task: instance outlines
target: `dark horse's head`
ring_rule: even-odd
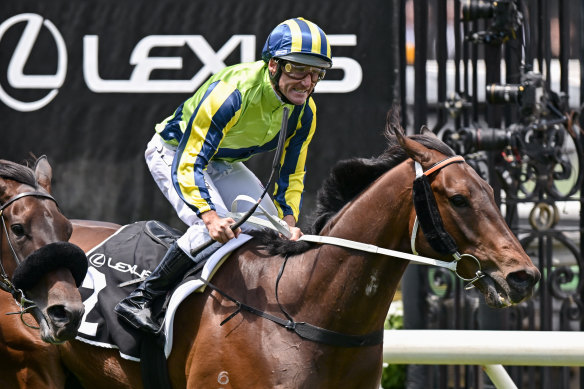
[[[463,162],[462,158],[458,157],[425,126],[422,130],[422,136],[427,140],[423,142],[405,136],[395,115],[388,118],[388,136],[395,135],[400,146],[424,173],[418,171],[413,186],[413,199],[415,206],[415,213],[422,227],[422,237],[416,240],[420,253],[446,260],[455,257],[474,258],[474,260],[459,262],[460,273],[467,272],[469,278],[482,274],[483,276],[472,282],[483,294],[488,305],[497,308],[504,307],[521,302],[531,296],[535,285],[540,280],[540,272],[534,265],[506,223],[495,201],[493,188],[478,175],[474,169],[465,163],[449,163],[441,165],[445,160]],[[437,147],[427,147],[433,143]],[[424,218],[427,222],[424,227]]]
[[[2,289],[11,292],[21,307],[21,311],[31,312],[41,329],[41,337],[45,342],[58,343],[75,338],[84,312],[84,307],[77,287],[82,283],[87,270],[87,260],[82,250],[76,246],[67,242],[72,232],[71,223],[60,211],[55,201],[50,194],[52,171],[46,159],[42,156],[36,163],[34,170],[22,165],[0,159],[0,219],[1,245],[0,258],[3,275],[7,278],[1,285]],[[2,307],[4,311],[14,311],[15,307],[11,305]]]

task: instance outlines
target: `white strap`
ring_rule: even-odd
[[[251,215],[246,222],[251,224],[274,229],[289,239],[291,235],[288,224],[284,221],[266,211],[259,203],[258,208],[266,218],[265,219]],[[237,220],[241,218],[246,212],[237,212],[237,202],[242,201],[255,204],[256,200],[246,195],[240,195],[236,197],[232,203],[230,216]]]
[[[416,216],[414,224],[412,231],[411,240],[411,248],[412,252],[414,255],[418,255],[418,253],[415,246],[417,234],[419,228],[419,224],[418,217]]]
[[[422,165],[419,162],[415,161],[414,162],[415,170],[416,178],[418,178],[425,174],[424,173]]]
[[[301,240],[323,244],[327,244],[339,246],[358,250],[373,253],[405,259],[410,261],[428,265],[432,265],[446,268],[456,272],[457,261],[449,262],[443,261],[417,255],[410,254],[383,248],[374,245],[357,242],[340,238],[316,235],[303,235],[298,239]]]
[[[417,255],[397,251],[383,248],[374,245],[362,243],[335,237],[315,235],[303,235],[297,240],[323,244],[328,244],[362,251],[405,259],[414,262],[427,265],[432,265],[446,268],[452,271],[456,271],[457,261],[448,262]],[[280,219],[270,214],[259,204],[260,211],[268,220],[252,216],[245,222],[273,229],[287,237],[291,236],[287,223]],[[243,201],[253,203],[257,201],[246,195],[238,195],[232,204],[232,211],[229,216],[239,219],[244,213],[237,212],[237,201]]]

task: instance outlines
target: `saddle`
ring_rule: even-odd
[[[87,274],[79,289],[84,303],[86,312],[77,337],[78,340],[97,346],[118,349],[122,357],[129,360],[140,361],[142,343],[145,338],[145,333],[134,328],[119,320],[114,311],[115,305],[129,294],[155,269],[173,242],[184,233],[158,221],[140,221],[122,227],[113,235],[96,247],[87,252],[89,266]],[[204,285],[195,275],[201,274],[204,279],[209,279],[229,253],[249,240],[252,236],[241,234],[238,238],[230,241],[202,263],[197,264],[197,274],[190,272],[165,299],[156,300],[153,308],[153,312],[159,312],[158,319],[162,320],[164,315],[164,336],[159,339],[168,357],[172,347],[172,324],[176,310],[180,304],[187,296],[196,291],[201,291]]]

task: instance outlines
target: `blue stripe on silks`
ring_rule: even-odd
[[[294,19],[300,28],[302,35],[302,51],[305,52],[312,52],[312,34],[310,29],[305,21],[300,19]]]
[[[241,93],[236,89],[223,103],[211,120],[211,125],[207,132],[203,147],[200,151],[195,161],[194,172],[194,177],[195,185],[199,188],[199,192],[204,200],[214,209],[207,191],[202,170],[208,163],[223,136],[222,131],[226,124],[232,119],[234,115],[241,107]],[[181,192],[177,177],[178,163],[187,143],[191,133],[193,123],[198,113],[200,107],[219,82],[219,81],[210,84],[201,101],[190,119],[184,135],[179,144],[172,166],[172,181],[175,189],[179,195],[194,211],[198,213],[197,208],[186,202]]]
[[[183,134],[179,124],[182,119],[184,102],[177,109],[172,119],[167,122],[164,128],[160,133],[160,135],[165,141],[169,141],[175,139],[178,143],[182,138]]]
[[[240,92],[236,89],[223,103],[214,115],[203,146],[195,162],[195,179],[196,185],[200,188],[197,178],[201,179],[204,186],[202,171],[207,165],[216,152],[223,137],[223,130],[241,107],[242,100]],[[199,172],[199,167],[201,172],[200,177],[196,173]]]
[[[292,33],[289,26],[287,25],[283,25],[283,27],[288,30],[285,32],[283,28],[282,30],[278,29],[279,34],[273,39],[272,38],[272,42],[280,42],[279,47],[279,51],[284,49],[287,53],[291,51],[292,45]]]
[[[258,146],[245,147],[236,149],[230,148],[220,148],[215,155],[218,158],[227,158],[242,159],[246,159],[256,154],[273,150],[277,148],[279,137],[279,132],[278,135],[264,145]],[[294,132],[292,131],[287,131],[287,138]]]
[[[294,134],[287,148],[284,161],[280,169],[278,183],[278,191],[274,197],[285,215],[293,213],[291,208],[286,204],[285,195],[289,185],[289,175],[294,173],[301,148],[309,133],[312,120],[312,112],[309,107],[308,102],[303,106],[295,106],[293,111],[289,119],[287,133]],[[305,109],[301,124],[301,128],[297,130],[298,118],[303,108]],[[310,120],[306,122],[307,115]]]
[[[191,116],[185,132],[177,148],[173,161],[171,171],[171,175],[173,186],[183,201],[192,209],[196,212],[198,211],[186,201],[181,191],[177,176],[178,164],[184,151],[186,144],[190,136],[193,121],[196,116],[201,105],[212,91],[218,82],[213,82],[208,88],[203,97],[201,101]]]

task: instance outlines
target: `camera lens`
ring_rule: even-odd
[[[510,84],[502,85],[495,84],[491,84],[486,87],[486,93],[487,101],[492,104],[503,104],[512,102],[520,104],[523,91],[525,89],[523,85]]]
[[[443,132],[442,137],[443,141],[454,150],[458,154],[464,155],[479,151],[495,151],[502,150],[508,146],[512,146],[514,142],[512,132],[505,129],[472,127],[464,127],[456,130],[448,129]]]
[[[482,130],[478,129],[476,137],[476,148],[479,150],[502,150],[507,146],[511,144],[511,134],[507,131],[503,129],[487,128]]]
[[[493,3],[487,0],[464,0],[462,4],[462,10],[463,20],[467,21],[474,20],[482,18],[489,18],[493,16],[494,10]]]

